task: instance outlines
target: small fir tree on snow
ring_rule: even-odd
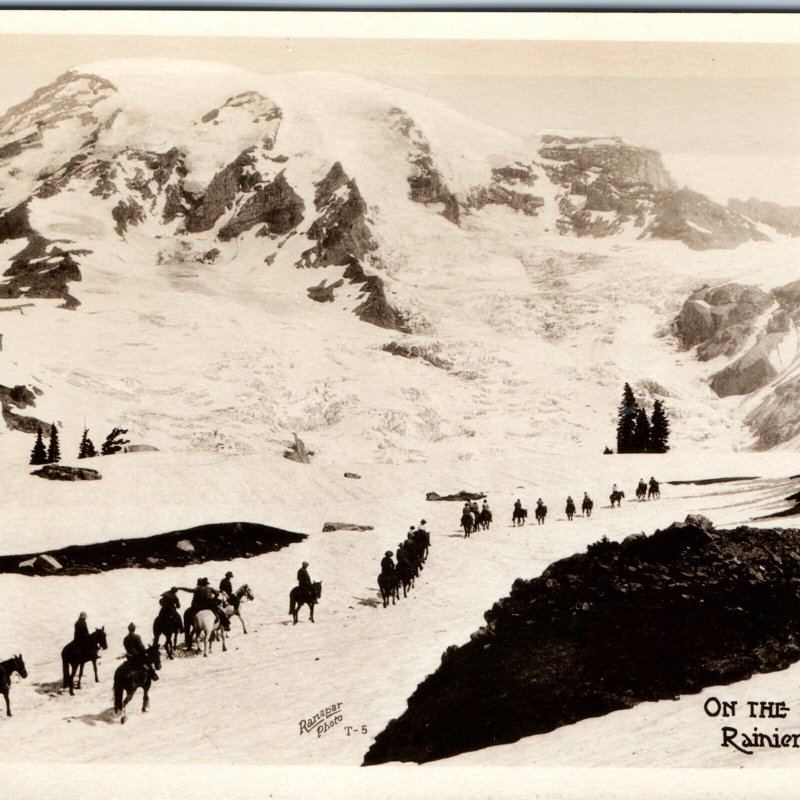
[[[51,426],[51,432],[47,456],[47,463],[55,463],[61,460],[60,447],[57,429],[54,422]]]
[[[41,426],[39,426],[37,432],[37,439],[32,451],[30,462],[31,465],[42,465],[47,463],[47,452],[43,440],[43,435]]]
[[[126,429],[115,428],[109,434],[106,439],[101,448],[102,455],[108,455],[117,453],[121,451],[123,446],[129,443],[129,440],[121,438],[128,432]]]
[[[639,453],[643,453],[648,451],[650,445],[651,431],[651,425],[646,410],[640,407],[637,412],[635,429],[633,436],[633,452]]]
[[[97,455],[96,449],[88,435],[88,430],[86,427],[84,430],[82,439],[80,443],[78,459],[93,457]]]
[[[637,406],[633,391],[627,381],[624,386],[623,398],[618,411],[617,434],[617,453],[628,453],[633,452],[634,443],[633,440],[636,426]]]
[[[666,453],[669,449],[668,443],[670,431],[669,422],[664,410],[661,400],[655,400],[651,421],[650,442],[650,451],[656,453]]]

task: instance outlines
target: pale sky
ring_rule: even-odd
[[[526,136],[545,129],[565,129],[613,134],[660,151],[675,180],[724,203],[729,197],[757,197],[800,206],[800,44],[726,44],[650,42],[435,40],[425,39],[346,39],[71,35],[0,35],[0,110],[20,101],[64,71],[78,64],[113,58],[152,56],[203,59],[223,62],[264,73],[315,70],[347,72],[429,95],[485,122]]]

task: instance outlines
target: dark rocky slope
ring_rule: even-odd
[[[707,687],[742,680],[755,673],[784,669],[800,657],[800,530],[705,530],[707,521],[697,517],[694,524],[675,525],[648,537],[637,534],[620,543],[598,542],[582,553],[554,563],[537,579],[515,581],[510,596],[499,601],[485,615],[487,623],[465,646],[448,648],[438,671],[420,684],[408,702],[408,710],[379,734],[365,757],[365,764],[399,761],[425,762],[518,739],[647,701],[669,699]]]

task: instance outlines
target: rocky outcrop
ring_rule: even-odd
[[[210,230],[226,210],[232,208],[238,194],[249,192],[262,181],[262,175],[255,169],[256,159],[253,147],[242,153],[231,163],[213,177],[203,195],[194,199],[191,208],[185,219],[185,230],[189,233],[196,233]]]
[[[392,329],[405,333],[411,333],[411,326],[406,316],[387,299],[383,280],[377,275],[368,275],[358,261],[352,260],[344,273],[344,278],[354,284],[358,284],[364,298],[362,302],[354,308],[354,312],[361,320],[383,328]]]
[[[116,204],[112,210],[112,216],[115,222],[115,229],[118,235],[123,236],[130,226],[135,226],[143,222],[145,218],[144,209],[137,203],[133,199],[126,200],[121,200]]]
[[[448,369],[453,366],[452,362],[446,357],[441,354],[441,349],[438,344],[434,343],[419,344],[411,342],[401,342],[393,341],[382,346],[382,350],[389,353],[406,358],[420,360],[440,369]]]
[[[487,186],[476,187],[469,194],[465,205],[478,211],[487,205],[502,205],[521,212],[527,216],[537,216],[545,202],[543,198],[529,191],[534,185],[538,177],[531,164],[516,163],[492,169],[491,183]]]
[[[729,248],[750,240],[764,240],[768,238],[751,222],[743,216],[712,202],[704,196],[685,189],[679,190],[663,164],[660,155],[654,150],[630,145],[615,137],[608,138],[544,136],[539,151],[542,166],[552,181],[565,189],[559,199],[558,231],[564,234],[599,237],[614,235],[623,231],[640,229],[637,237],[677,240],[694,249]]]
[[[455,196],[448,186],[441,172],[434,162],[429,141],[413,119],[402,109],[394,107],[389,110],[387,117],[391,128],[399,133],[410,144],[407,158],[413,169],[407,179],[410,187],[409,198],[414,202],[426,204],[443,204],[442,216],[457,226],[460,221],[460,206]]]
[[[35,233],[30,224],[29,215],[29,208],[28,201],[10,209],[3,211],[0,215],[0,243],[10,240],[16,239],[33,237]]]
[[[336,162],[322,180],[315,184],[315,208],[320,214],[310,227],[307,234],[310,239],[315,241],[315,245],[303,253],[299,267],[321,267],[350,264],[354,260],[359,261],[378,248],[365,219],[367,207],[355,181],[347,176],[340,162]]]
[[[736,354],[755,330],[755,321],[775,302],[771,296],[757,287],[732,283],[721,286],[701,289],[693,293],[685,303],[674,323],[675,333],[685,349],[697,346],[697,357],[701,360],[707,360],[722,355],[730,357]]]
[[[347,531],[362,532],[373,531],[375,526],[350,523],[334,522],[325,522],[322,528],[323,532]]]
[[[770,353],[774,344],[768,341],[764,341],[757,347],[750,350],[747,354],[712,377],[710,385],[717,395],[721,397],[749,394],[767,385],[777,376],[778,372],[770,361]]]
[[[229,561],[236,558],[247,558],[271,553],[304,540],[305,535],[255,523],[241,522],[227,522],[199,526],[188,529],[139,538],[115,540],[86,545],[71,546],[48,552],[64,568],[56,573],[62,575],[88,574],[127,568],[160,568],[203,563],[209,561]],[[0,556],[0,573],[25,573],[24,562],[39,557],[37,553]],[[179,546],[185,541],[190,547]]]
[[[378,734],[364,761],[365,765],[397,761],[426,762],[519,739],[646,702],[670,700],[677,696],[748,679],[752,674],[782,670],[800,659],[800,594],[800,531],[743,528],[715,532],[705,520],[698,517],[649,536],[633,536],[620,543],[601,540],[583,552],[552,564],[538,578],[515,580],[510,593],[485,613],[486,626],[473,633],[468,643],[446,649],[439,670],[422,681],[409,699],[407,710]]]
[[[727,206],[730,211],[748,218],[754,222],[765,224],[773,228],[779,233],[791,236],[800,236],[800,207],[788,207],[751,197],[746,202],[735,199],[730,199]]]
[[[746,422],[756,437],[755,450],[767,450],[792,440],[800,435],[800,379],[791,379],[777,384],[767,397],[746,417]]]
[[[291,444],[287,445],[287,449],[283,452],[283,457],[294,462],[299,463],[307,464],[311,463],[311,459],[314,455],[314,451],[308,450],[304,442],[295,434],[293,434],[294,440]]]
[[[309,298],[318,302],[334,302],[335,298],[335,290],[344,285],[344,280],[340,279],[328,285],[327,285],[327,279],[323,279],[318,285],[307,288]]]
[[[61,299],[65,302],[59,307],[73,309],[80,305],[79,301],[69,293],[69,282],[81,281],[81,273],[77,262],[71,253],[60,249],[57,245],[35,236],[26,249],[12,259],[11,266],[3,273],[10,279],[0,285],[0,298],[18,298],[24,296],[28,298]],[[38,253],[40,247],[45,247],[46,253],[30,257],[29,252],[34,251]],[[88,251],[74,251],[79,254]]]
[[[293,230],[302,222],[305,205],[302,199],[286,180],[284,172],[280,172],[274,180],[257,186],[237,210],[232,219],[221,228],[218,235],[220,240],[227,241],[258,225],[262,225],[258,235],[263,236],[278,236],[286,234]]]
[[[426,501],[442,502],[471,501],[485,498],[487,494],[480,492],[471,492],[462,490],[456,493],[442,496],[435,492],[430,492],[426,493]]]
[[[36,405],[36,395],[42,392],[37,388],[32,389],[23,385],[17,385],[13,387],[0,386],[0,405],[4,422],[9,430],[14,430],[35,435],[40,428],[44,437],[51,434],[51,425],[33,417],[21,415],[14,412],[13,408],[24,409]]]
[[[80,468],[67,466],[56,464],[49,464],[37,470],[32,471],[31,474],[50,480],[65,481],[75,481],[98,480],[102,478],[101,474],[96,470],[85,468]]]

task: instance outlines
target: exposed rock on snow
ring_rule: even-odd
[[[447,502],[454,501],[469,501],[482,499],[486,497],[486,493],[478,493],[462,490],[457,493],[442,496],[434,492],[430,492],[426,493],[426,501],[443,501]]]
[[[334,522],[324,522],[322,529],[323,532],[348,531],[364,532],[374,530],[374,526],[350,523]]]
[[[663,699],[745,679],[754,673],[781,670],[800,659],[796,637],[800,600],[795,586],[800,582],[800,531],[741,528],[711,533],[706,519],[696,518],[702,527],[688,522],[645,537],[629,538],[621,544],[605,540],[589,546],[587,552],[555,562],[536,579],[515,581],[510,594],[485,613],[486,624],[466,645],[448,653],[438,670],[422,682],[408,701],[408,710],[379,734],[364,758],[365,765],[396,761],[426,762],[536,734],[643,702]]]
[[[189,529],[134,539],[123,539],[87,545],[70,546],[50,553],[65,568],[59,574],[79,574],[133,567],[156,568],[202,563],[208,561],[226,561],[236,558],[246,558],[276,551],[305,539],[305,535],[254,523],[234,522],[204,525]],[[20,562],[32,558],[37,558],[37,554],[21,554],[12,556],[0,556],[0,573],[21,572],[25,569]]]
[[[445,369],[449,369],[453,366],[452,361],[447,358],[440,353],[441,348],[435,343],[419,344],[408,342],[400,342],[394,341],[383,345],[383,351],[406,358],[422,360],[438,368]]]
[[[728,202],[728,208],[733,212],[746,217],[753,221],[765,224],[773,228],[780,233],[791,236],[800,236],[800,207],[788,207],[751,197],[746,202],[731,198]]]
[[[65,481],[76,481],[99,480],[103,477],[97,470],[86,468],[80,468],[67,466],[56,464],[48,464],[37,470],[33,470],[31,474],[50,480]]]
[[[284,458],[299,463],[307,464],[311,463],[311,458],[315,453],[307,449],[303,441],[294,433],[294,442],[288,445],[288,449],[283,454]]]

